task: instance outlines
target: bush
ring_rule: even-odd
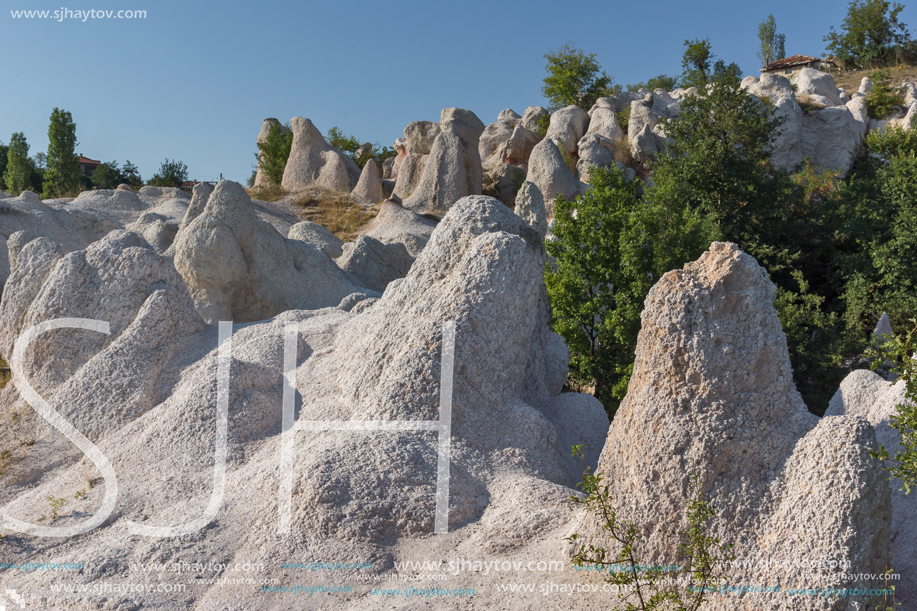
[[[268,185],[272,187],[279,187],[282,181],[284,171],[291,149],[293,137],[292,129],[288,123],[284,128],[277,124],[272,124],[265,139],[265,142],[257,144],[260,153],[254,154],[260,165],[262,173]],[[250,180],[250,186],[254,185],[254,179],[257,169]]]
[[[180,187],[182,183],[188,180],[188,168],[183,162],[166,158],[160,167],[158,172],[154,174],[148,183],[149,185],[163,187]]]
[[[28,154],[29,146],[23,133],[17,132],[12,135],[8,151],[6,168],[3,177],[7,190],[13,195],[19,195],[22,191],[30,189],[33,166]]]
[[[891,79],[890,71],[882,69],[874,71],[869,73],[869,77],[872,81],[874,86],[872,91],[870,91],[866,98],[868,113],[871,118],[880,120],[904,106],[904,98],[894,91],[890,85]]]
[[[46,196],[51,197],[73,196],[78,194],[81,185],[79,167],[75,154],[75,148],[78,143],[76,137],[76,128],[70,112],[54,108],[51,115],[48,133],[49,143],[47,158],[47,169],[44,176],[45,182],[43,190]]]

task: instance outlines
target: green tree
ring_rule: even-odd
[[[12,135],[7,156],[7,165],[3,177],[6,186],[11,194],[17,195],[31,187],[32,170],[33,166],[28,154],[29,146],[23,133],[18,131]]]
[[[638,200],[636,182],[628,184],[619,170],[596,168],[590,174],[591,188],[573,202],[558,197],[555,203],[554,240],[546,244],[547,251],[556,260],[556,266],[546,269],[546,284],[552,304],[552,327],[567,340],[571,353],[570,370],[572,379],[580,385],[594,387],[594,393],[612,416],[625,394],[632,368],[643,303],[649,289],[662,274],[699,256],[709,243],[710,228],[701,217],[687,209],[678,199]]]
[[[685,40],[685,50],[683,55],[682,64],[683,73],[682,78],[682,86],[703,88],[709,79],[713,55],[709,38],[705,39]]]
[[[377,144],[362,143],[356,137],[344,135],[343,131],[338,126],[332,126],[326,136],[326,141],[333,147],[341,151],[358,165],[362,169],[370,159],[374,159],[380,167],[384,159],[398,155],[394,150],[387,147],[381,147]]]
[[[117,161],[110,161],[99,165],[94,171],[91,177],[92,185],[101,189],[113,189],[123,182],[120,169]]]
[[[903,5],[885,0],[851,0],[840,32],[835,31],[833,25],[825,37],[826,49],[848,65],[860,68],[886,66],[893,57],[897,48],[906,42],[906,27],[897,18],[903,9]]]
[[[129,185],[136,190],[143,186],[143,180],[136,165],[135,165],[128,160],[127,159],[121,169],[121,178],[123,182]]]
[[[155,173],[149,182],[150,185],[162,187],[180,187],[182,183],[188,180],[188,168],[183,162],[176,160],[170,160],[167,158],[161,165],[157,173]]]
[[[48,134],[49,142],[47,157],[47,169],[45,173],[45,180],[44,191],[47,196],[54,197],[73,195],[78,191],[80,183],[79,165],[75,156],[75,148],[78,143],[76,137],[76,127],[70,112],[54,108],[51,115]]]
[[[283,175],[292,145],[293,133],[289,123],[282,127],[278,122],[271,125],[264,142],[258,144],[259,153],[254,154],[260,165],[263,174],[269,186],[277,187],[281,185]]]
[[[785,35],[778,33],[776,29],[776,22],[772,14],[758,26],[759,49],[757,56],[763,67],[773,62],[785,58]]]
[[[590,109],[597,99],[620,92],[620,87],[614,85],[613,78],[601,68],[594,53],[587,54],[570,44],[566,44],[559,50],[545,54],[547,76],[543,79],[542,93],[548,101],[552,112],[557,109],[571,105],[575,105],[586,110]]]
[[[639,83],[632,85],[628,85],[626,89],[629,91],[638,91],[642,89],[653,91],[657,89],[662,89],[666,91],[672,91],[677,88],[677,77],[661,74],[651,78],[644,83]]]
[[[869,77],[872,81],[874,86],[872,90],[867,94],[867,106],[869,117],[880,120],[893,112],[898,108],[904,107],[904,99],[894,91],[891,85],[891,74],[889,70],[885,69],[880,69],[869,72]]]

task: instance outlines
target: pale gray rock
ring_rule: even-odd
[[[867,370],[856,370],[847,375],[829,404],[824,417],[845,415],[865,418],[875,429],[877,441],[894,457],[900,448],[900,433],[890,425],[891,417],[897,413],[897,406],[907,404],[904,381],[889,382],[874,372]],[[912,495],[905,495],[898,480],[892,479],[888,481],[891,491],[892,515],[890,545],[894,572],[902,576],[896,583],[895,598],[905,609],[917,602],[917,499]],[[888,323],[887,328],[890,333],[891,327]]]
[[[803,160],[802,143],[802,110],[798,104],[790,81],[781,75],[767,73],[761,75],[760,79],[753,77],[745,77],[741,86],[773,108],[774,115],[783,118],[783,123],[771,146],[771,162],[776,168],[793,171]]]
[[[133,191],[133,188],[129,185],[124,183],[117,185],[117,190],[128,191]]]
[[[361,291],[362,287],[354,277],[342,271],[323,250],[306,242],[284,238],[270,224],[257,218],[250,199],[239,184],[229,181],[221,181],[210,196],[203,212],[178,234],[175,241],[174,265],[184,279],[202,317],[212,323],[221,320],[244,322],[266,319],[289,309],[313,309],[336,306],[347,294]]]
[[[544,199],[542,194],[538,188],[533,182],[525,181],[516,196],[514,213],[521,218],[540,234],[543,240],[546,236],[548,228],[546,208]],[[564,373],[564,382],[566,379],[566,373]]]
[[[414,259],[409,253],[404,244],[396,242],[385,244],[375,239],[365,235],[360,235],[355,241],[344,244],[343,253],[336,261],[339,267],[357,278],[364,286],[373,291],[380,293],[384,292],[387,285],[394,280],[404,277],[408,272]]]
[[[283,175],[282,186],[285,190],[293,192],[302,190],[313,185],[320,186],[338,192],[349,193],[360,178],[360,169],[352,160],[339,151],[331,147],[320,132],[308,118],[295,117],[290,121],[293,132],[293,141],[290,154]]]
[[[412,257],[416,257],[425,245],[436,226],[436,221],[407,209],[393,200],[386,200],[381,206],[375,218],[368,222],[358,233],[372,237],[386,244],[397,243],[404,243]]]
[[[585,134],[589,126],[590,118],[586,111],[573,104],[555,111],[551,116],[550,124],[545,138],[553,140],[560,149],[572,155],[576,152],[576,144]]]
[[[835,561],[862,573],[883,573],[889,560],[890,497],[884,473],[869,453],[877,447],[875,431],[864,418],[841,416],[820,419],[808,411],[794,385],[785,337],[773,302],[777,292],[764,269],[734,244],[715,242],[701,258],[663,276],[646,297],[633,372],[626,395],[615,416],[598,464],[619,515],[638,524],[645,540],[634,553],[650,565],[676,557],[679,540],[669,533],[683,530],[692,474],[697,474],[697,484],[718,512],[708,524],[707,534],[735,547],[730,550],[742,567],[726,571],[727,582],[767,583],[781,588],[781,593],[734,593],[709,599],[708,607],[718,610],[776,608],[786,602],[786,589],[798,587],[800,569],[779,563],[811,559]],[[863,578],[846,576],[854,571],[822,566],[807,568],[806,587],[879,587]],[[578,530],[585,543],[596,543],[617,554],[617,546],[608,540],[599,522],[589,515]],[[791,599],[798,609],[831,610],[834,601],[812,596]],[[865,597],[852,597],[856,604],[864,604]]]
[[[509,143],[514,133],[514,128],[507,123],[501,121],[497,121],[488,125],[484,130],[480,138],[479,145],[479,154],[481,159],[482,167],[485,171],[505,163],[505,159]]]
[[[410,196],[418,187],[422,178],[428,155],[423,154],[407,153],[403,158],[397,172],[397,177],[394,188],[393,193],[400,198],[404,199]]]
[[[569,200],[585,192],[589,187],[576,179],[566,165],[559,149],[552,139],[546,138],[533,148],[529,162],[526,180],[535,184],[543,196],[547,207],[548,218],[552,218],[554,200],[558,194]]]
[[[447,108],[442,111],[440,123],[441,133],[436,136],[430,153],[425,162],[422,175],[416,189],[404,201],[405,207],[419,213],[441,216],[459,199],[467,195],[480,194],[482,190],[482,166],[478,149],[480,136],[484,130],[484,125],[472,111],[456,108]]]
[[[279,126],[282,132],[288,133],[288,128],[280,123],[276,118],[268,118],[263,121],[255,144],[262,144],[266,143],[269,133],[273,126]],[[253,184],[253,188],[262,188],[268,186],[268,182],[264,174],[261,164],[261,155],[259,152],[259,162],[256,171],[256,176]]]
[[[402,137],[401,138],[397,138],[393,144],[393,148],[396,153],[393,163],[391,177],[393,180],[397,180],[400,167],[407,154],[407,142],[406,138]]]
[[[520,166],[524,166],[528,164],[528,160],[535,145],[541,140],[536,133],[524,127],[520,124],[515,126],[509,140],[506,144],[504,155],[504,161],[510,164]]]
[[[382,180],[390,180],[395,178],[393,171],[395,161],[395,157],[389,157],[384,160],[382,166]]]
[[[308,221],[304,221],[292,226],[289,230],[287,237],[292,240],[299,240],[307,242],[321,249],[332,258],[336,258],[343,254],[343,250],[344,242],[329,230],[320,224]]]
[[[604,147],[606,140],[595,134],[587,134],[578,144],[578,159],[576,167],[578,180],[588,183],[590,170],[595,167],[609,167],[616,164],[615,156],[611,149]],[[624,166],[620,165],[622,171]]]
[[[882,336],[889,336],[894,335],[889,317],[887,313],[883,312],[873,332],[873,334],[877,340],[885,341]]]
[[[522,121],[523,117],[511,109],[507,108],[500,112],[497,120],[506,124],[513,128],[520,124]]]
[[[863,77],[860,84],[857,92],[864,95],[868,95],[874,88],[874,84],[869,77]]]
[[[370,204],[379,204],[383,199],[383,192],[381,180],[378,167],[374,159],[369,159],[362,170],[359,181],[351,193],[352,197],[356,202]]]
[[[802,116],[802,153],[804,157],[811,157],[814,165],[819,171],[834,170],[844,177],[848,173],[860,149],[862,138],[862,126],[845,107],[810,111]]]
[[[439,123],[428,121],[416,121],[409,124],[404,130],[404,134],[407,150],[408,152],[420,155],[425,155],[430,154],[435,140],[441,131],[441,127]]]
[[[796,86],[796,97],[806,95],[829,106],[839,106],[843,104],[838,95],[838,90],[835,81],[830,74],[806,67],[799,70],[790,76],[790,82]]]
[[[917,100],[917,85],[911,82],[907,82],[902,84],[902,89],[904,93],[905,103],[906,106],[911,107]]]
[[[522,167],[509,164],[500,163],[484,173],[482,189],[483,193],[500,201],[511,208],[514,204],[516,192],[526,177],[526,170]]]
[[[522,120],[522,126],[527,129],[533,132],[538,132],[538,123],[543,119],[541,118],[550,116],[546,108],[538,106],[528,106],[524,112]]]
[[[586,136],[594,135],[603,139],[603,146],[610,148],[614,142],[624,139],[626,136],[623,129],[618,124],[615,113],[612,109],[603,107],[596,107],[590,113],[590,121]]]
[[[864,97],[856,97],[845,103],[845,105],[848,111],[854,119],[859,124],[859,131],[861,135],[865,135],[868,131],[870,118],[869,119],[867,105]]]
[[[631,156],[639,162],[646,162],[654,158],[659,150],[655,133],[649,124],[644,124],[641,128],[630,137],[631,149]]]

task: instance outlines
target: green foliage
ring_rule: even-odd
[[[905,384],[905,403],[896,406],[897,413],[890,418],[890,425],[900,433],[899,447],[894,457],[890,456],[888,449],[883,447],[872,455],[891,464],[887,468],[891,476],[899,480],[905,493],[909,495],[917,484],[917,356],[914,351],[917,346],[917,319],[910,319],[914,327],[905,335],[899,335],[887,339],[874,353],[873,363],[876,367],[881,363],[889,362],[893,363],[892,370]]]
[[[292,129],[289,124],[283,127],[278,123],[271,125],[264,142],[257,143],[259,151],[255,156],[260,165],[262,173],[269,187],[279,187],[282,181],[284,171],[291,149],[293,137]],[[254,185],[254,179],[257,169],[250,180],[250,186]]]
[[[396,151],[387,147],[381,147],[377,144],[362,143],[353,136],[345,136],[342,130],[336,125],[329,129],[326,140],[331,146],[341,151],[356,163],[362,169],[370,159],[374,159],[381,170],[382,162],[386,159],[397,155]]]
[[[93,172],[91,179],[92,185],[98,188],[105,189],[114,189],[122,182],[120,168],[117,161],[110,161],[99,165]]]
[[[727,64],[722,60],[713,61],[715,56],[712,52],[710,40],[706,39],[685,40],[685,49],[682,61],[683,73],[681,87],[696,87],[702,92],[707,84],[715,80],[740,81],[742,73],[738,65],[734,63]]]
[[[548,75],[543,80],[542,93],[548,101],[552,112],[557,109],[573,104],[588,111],[598,98],[620,93],[620,86],[613,85],[613,78],[602,69],[593,53],[587,54],[574,46],[567,44],[558,50],[544,55],[547,62],[545,69]]]
[[[677,564],[670,565],[641,561],[639,553],[645,542],[641,532],[645,528],[619,515],[604,479],[600,473],[592,474],[583,457],[582,446],[573,446],[572,455],[579,458],[583,465],[582,481],[576,485],[585,495],[585,499],[571,494],[568,504],[571,509],[582,508],[602,524],[602,531],[619,550],[613,557],[607,549],[593,544],[580,543],[578,533],[564,539],[573,545],[573,562],[575,566],[607,567],[605,581],[632,595],[637,599],[610,608],[616,611],[638,611],[661,610],[696,611],[701,608],[709,593],[722,584],[726,569],[735,558],[730,545],[721,544],[720,540],[708,533],[708,521],[716,515],[715,508],[701,491],[699,475],[695,474],[689,477],[691,494],[686,503],[684,520],[688,526],[679,532],[666,533],[678,539]],[[683,590],[676,585],[679,575],[690,574],[692,584]]]
[[[64,498],[55,497],[51,495],[47,496],[47,500],[50,506],[52,519],[57,519],[59,510],[63,507],[66,502]]]
[[[18,131],[12,135],[7,155],[7,162],[6,169],[3,175],[3,180],[8,191],[13,195],[18,195],[23,191],[30,188],[33,168],[32,162],[28,155],[29,146],[23,133]]]
[[[638,91],[643,89],[651,91],[655,91],[657,89],[662,89],[666,91],[672,91],[677,88],[677,77],[671,76],[664,74],[660,74],[643,83],[638,83],[633,85],[629,85],[626,87],[627,91]]]
[[[138,190],[143,186],[143,181],[137,166],[126,160],[120,171],[120,178],[121,182],[127,184],[133,188],[131,189]]]
[[[158,170],[149,181],[148,185],[163,187],[180,187],[182,183],[188,180],[188,168],[183,162],[166,158]]]
[[[539,117],[536,124],[536,133],[540,138],[544,138],[546,135],[550,125],[550,114],[546,114]]]
[[[896,109],[904,106],[904,99],[891,88],[891,76],[889,71],[885,69],[881,69],[869,72],[869,77],[872,81],[874,86],[872,91],[868,93],[866,101],[869,116],[874,119],[880,120],[895,111]]]
[[[80,185],[80,178],[79,165],[75,155],[75,148],[78,143],[76,137],[76,127],[70,112],[54,108],[51,115],[48,133],[49,145],[47,156],[47,169],[45,173],[44,194],[51,197],[74,195],[78,192]]]
[[[759,49],[757,56],[763,67],[773,62],[785,58],[785,35],[777,33],[776,26],[776,22],[772,14],[758,26]]]
[[[571,352],[570,373],[574,381],[585,386],[594,386],[594,393],[612,416],[625,394],[632,367],[643,302],[650,287],[662,274],[699,256],[709,243],[710,227],[677,200],[638,200],[635,183],[628,184],[618,169],[595,168],[590,173],[591,189],[571,203],[558,196],[555,204],[554,240],[546,244],[547,252],[556,260],[556,266],[547,268],[545,280],[552,305],[552,326],[568,343]]]
[[[6,171],[8,155],[8,147],[0,140],[0,190],[2,190],[4,186],[4,182],[3,177]]]
[[[847,14],[842,24],[842,29],[838,33],[833,26],[823,40],[827,43],[826,49],[847,65],[859,68],[885,66],[893,59],[897,48],[906,42],[906,26],[898,21],[898,16],[903,9],[903,5],[885,0],[852,0],[849,5]]]

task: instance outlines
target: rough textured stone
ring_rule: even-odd
[[[385,244],[375,239],[365,235],[360,235],[355,241],[344,244],[343,253],[336,262],[341,268],[355,277],[366,287],[373,291],[382,293],[390,282],[396,279],[404,277],[408,272],[414,259],[409,253],[404,244],[396,242]]]
[[[850,573],[882,573],[889,558],[890,496],[881,467],[868,453],[877,447],[873,429],[864,419],[844,416],[821,419],[809,413],[794,385],[785,339],[773,302],[777,292],[764,269],[734,244],[716,243],[698,260],[664,275],[647,295],[633,372],[626,396],[618,410],[599,462],[598,472],[603,473],[620,518],[638,523],[647,543],[635,552],[646,563],[672,563],[679,540],[667,533],[683,529],[691,474],[697,474],[697,484],[718,512],[708,524],[708,533],[733,546],[735,559],[752,563],[726,575],[730,583],[765,583],[782,588],[782,594],[738,593],[711,598],[709,608],[724,610],[774,608],[787,600],[785,589],[798,587],[800,569],[754,563],[808,560],[849,562]],[[864,579],[844,579],[843,570],[823,566],[809,569],[805,587],[878,587]],[[618,550],[605,539],[599,523],[590,517],[582,524],[588,540]],[[791,600],[798,609],[831,609],[833,601],[809,596]]]
[[[383,199],[383,192],[381,178],[379,173],[378,166],[374,159],[369,159],[363,169],[358,182],[351,193],[352,198],[358,202],[370,204],[379,204]]]
[[[499,200],[506,205],[512,207],[514,204],[516,192],[522,182],[526,177],[526,170],[522,167],[504,163],[500,163],[495,166],[485,173],[483,179],[483,193]]]
[[[590,121],[586,136],[593,135],[603,138],[602,145],[610,148],[614,142],[623,139],[626,135],[623,129],[618,124],[616,115],[612,109],[603,107],[596,107],[590,113]]]
[[[405,244],[411,256],[415,257],[425,245],[436,226],[436,221],[413,212],[405,208],[393,200],[386,200],[381,206],[375,218],[359,230],[360,234],[372,237],[384,243],[389,244],[397,242]]]
[[[527,165],[531,152],[540,139],[536,133],[524,127],[520,124],[515,127],[509,140],[506,145],[504,161],[509,164],[522,166]]]
[[[578,180],[585,182],[589,182],[589,172],[591,168],[598,167],[609,167],[616,164],[614,153],[603,145],[605,141],[602,137],[594,134],[583,136],[583,138],[578,144],[578,159],[576,167]],[[620,168],[623,170],[623,163]]]
[[[522,122],[522,117],[512,109],[507,108],[501,111],[498,116],[498,121],[507,124],[511,127],[514,127]]]
[[[523,114],[522,123],[523,127],[533,132],[537,132],[539,128],[538,124],[543,118],[549,116],[547,109],[539,106],[528,106]]]
[[[339,268],[324,251],[306,242],[285,238],[266,222],[257,218],[250,200],[241,186],[230,181],[221,181],[208,199],[205,209],[178,234],[175,243],[175,267],[186,281],[200,316],[212,323],[221,320],[244,322],[265,319],[289,309],[313,309],[336,306],[346,295],[364,290],[359,282]]]
[[[536,230],[544,240],[548,231],[547,216],[545,202],[542,194],[538,188],[533,182],[525,181],[517,194],[515,201],[515,214],[528,223],[532,228]]]
[[[345,193],[350,192],[360,178],[360,169],[351,159],[329,145],[321,133],[308,118],[294,117],[291,121],[293,133],[293,142],[282,180],[282,187],[288,191],[298,191],[314,185]]]
[[[775,167],[792,172],[802,161],[802,111],[797,102],[790,81],[783,76],[769,73],[762,75],[760,79],[753,77],[746,77],[742,82],[742,87],[765,102],[773,105],[775,115],[784,119],[780,133],[776,135],[771,150],[771,162]]]
[[[442,110],[440,125],[441,133],[436,136],[430,153],[425,163],[422,175],[416,189],[404,201],[404,206],[418,213],[442,216],[459,199],[467,195],[480,194],[482,190],[482,168],[478,145],[484,126],[475,114],[467,110],[455,108],[450,108]]]
[[[819,171],[834,170],[844,177],[848,173],[859,151],[862,140],[862,126],[845,107],[810,111],[802,117],[803,136],[802,141],[802,153],[804,157],[811,157],[814,165]]]
[[[574,104],[555,111],[551,116],[550,124],[545,138],[553,140],[559,148],[572,155],[576,152],[576,144],[585,134],[588,128],[590,120],[588,113]]]
[[[533,148],[529,162],[526,180],[535,184],[544,197],[549,218],[553,217],[553,203],[556,196],[560,193],[566,199],[571,199],[584,192],[589,186],[576,180],[565,163],[560,151],[554,141],[547,137]]]
[[[480,138],[479,145],[479,153],[483,169],[488,170],[500,164],[504,163],[509,141],[510,141],[515,130],[509,124],[501,121],[497,121],[487,126],[484,130]]]
[[[287,237],[293,240],[299,240],[307,242],[321,249],[332,258],[338,258],[343,252],[343,248],[344,242],[325,227],[316,223],[308,221],[304,221],[292,226],[289,230]]]
[[[833,77],[829,74],[807,67],[799,70],[791,75],[790,82],[796,86],[796,96],[808,95],[814,100],[830,106],[838,106],[843,104],[839,97],[837,87]]]
[[[428,121],[416,121],[409,124],[404,130],[404,134],[406,145],[408,152],[420,155],[426,155],[431,152],[435,138],[439,135],[441,128],[439,123]]]
[[[864,418],[874,427],[877,440],[893,457],[900,447],[900,433],[890,425],[890,419],[897,411],[896,406],[906,404],[904,381],[890,383],[872,371],[858,370],[850,373],[843,381],[825,413],[825,417],[846,415]],[[896,583],[895,599],[904,609],[917,604],[917,499],[904,493],[900,482],[894,479],[889,482],[892,506],[891,543],[892,568],[902,576]]]

